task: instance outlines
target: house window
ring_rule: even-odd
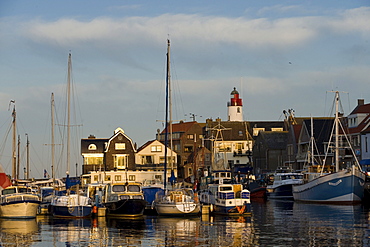
[[[136,181],[136,176],[134,175],[129,175],[129,179],[128,177],[129,181]]]
[[[126,169],[126,168],[128,164],[128,155],[115,155],[114,158],[114,167],[118,169]]]
[[[236,148],[237,150],[241,150],[244,149],[244,143],[236,143]]]
[[[188,134],[187,137],[188,140],[194,140],[194,135],[192,134]]]
[[[105,177],[105,181],[111,181],[111,175],[106,175]]]
[[[154,145],[152,146],[151,147],[151,152],[161,152],[162,150],[162,146],[158,145]]]
[[[237,113],[240,113],[240,107],[237,108]]]
[[[121,175],[115,175],[115,181],[121,181]]]
[[[87,165],[103,165],[103,157],[84,157],[84,164]]]
[[[94,181],[98,181],[98,175],[94,175]]]
[[[365,137],[365,151],[367,154],[368,150],[368,139],[369,138]]]
[[[192,169],[193,168],[188,168],[188,176],[191,176],[193,174]]]
[[[126,148],[126,143],[115,143],[115,150],[125,150]]]
[[[162,176],[160,175],[155,175],[155,179],[158,180],[162,181],[160,180],[162,180]]]
[[[187,153],[192,152],[193,152],[193,146],[185,146],[184,148],[184,152],[189,152]]]
[[[239,132],[239,136],[243,136],[243,131],[239,130],[238,134]]]
[[[88,146],[88,150],[96,150],[97,148],[95,144],[91,144]]]
[[[153,160],[154,157],[152,156],[142,156],[142,160],[141,164],[145,165],[146,164],[152,164],[154,163]]]

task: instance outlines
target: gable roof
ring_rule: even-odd
[[[189,130],[194,124],[199,124],[195,121],[187,122],[180,121],[179,123],[172,123],[172,131],[173,133],[180,132],[185,132]],[[166,132],[166,128],[164,128],[161,133],[165,133]],[[169,126],[168,127],[169,129]]]
[[[369,114],[370,112],[370,104],[364,104],[360,105],[357,105],[354,110],[350,113],[350,115],[354,114],[365,113]]]

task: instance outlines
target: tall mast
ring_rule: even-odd
[[[12,115],[13,119],[12,124],[13,128],[12,143],[12,178],[15,179],[16,179],[17,175],[16,168],[16,162],[17,158],[16,153],[16,118],[15,101],[11,99],[10,104],[12,103],[14,104],[13,107]]]
[[[336,103],[335,108],[336,106],[335,119],[335,156],[336,172],[340,171],[339,170],[339,113],[338,115],[339,109],[339,93],[340,92],[336,91]]]
[[[51,165],[52,171],[52,177],[54,180],[55,176],[54,171],[55,167],[54,165],[55,159],[55,148],[54,131],[54,107],[55,109],[54,100],[54,95],[52,92],[51,97],[51,143],[52,147],[51,154],[51,159],[52,167]]]
[[[30,165],[29,150],[29,143],[30,145],[29,141],[28,134],[26,134],[27,138],[26,143],[27,156],[26,171],[26,179],[29,179]]]
[[[70,167],[70,103],[71,79],[72,62],[71,59],[71,53],[69,53],[68,62],[68,71],[67,90],[67,172],[69,175]]]
[[[311,144],[310,142],[311,146],[311,164],[314,165],[314,135],[313,118],[311,114]]]
[[[167,179],[167,156],[168,150],[167,152],[168,140],[168,121],[169,101],[169,97],[170,85],[169,87],[170,79],[170,54],[170,42],[171,41],[167,40],[167,62],[166,60],[167,66],[166,84],[166,88],[165,113],[165,146],[164,144],[165,148],[164,157],[165,155],[164,164],[164,188],[166,191]]]
[[[169,119],[170,137],[170,157],[169,161],[170,163],[171,171],[173,171],[173,163],[172,159],[173,153],[172,155],[173,145],[173,139],[172,132],[173,134],[172,123],[172,119],[173,121],[172,114],[172,90],[171,83],[170,64],[170,41],[168,38],[168,55],[167,60],[168,58],[167,65],[168,69],[167,70],[168,84],[169,96],[168,94],[169,102]],[[172,172],[171,173],[172,175]]]

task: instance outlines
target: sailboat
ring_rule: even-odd
[[[67,217],[80,218],[90,216],[92,209],[92,202],[90,198],[84,195],[80,195],[79,188],[77,188],[76,194],[72,194],[70,189],[71,183],[69,176],[70,164],[70,126],[71,128],[70,119],[70,99],[71,77],[72,64],[71,57],[71,53],[69,53],[68,62],[68,71],[67,94],[67,108],[68,113],[67,116],[68,120],[67,127],[67,172],[66,185],[67,193],[66,195],[56,196],[53,197],[51,203],[51,212],[53,216],[58,217]]]
[[[182,187],[174,188],[169,189],[167,185],[167,160],[168,132],[170,132],[171,138],[172,141],[172,111],[171,100],[170,65],[170,40],[167,40],[167,64],[166,87],[166,96],[165,131],[165,148],[164,171],[164,191],[157,192],[155,200],[153,201],[153,205],[156,211],[160,215],[167,215],[176,216],[195,215],[200,212],[200,204],[196,200],[194,191],[190,188],[186,188]],[[170,119],[168,122],[168,115],[170,115]]]
[[[361,168],[355,155],[353,155],[356,163],[340,170],[339,161],[339,127],[340,123],[339,114],[339,92],[335,91],[335,111],[334,129],[333,127],[335,141],[334,145],[335,155],[335,167],[327,164],[326,160],[327,154],[324,159],[323,164],[320,166],[313,163],[309,166],[307,171],[303,172],[304,176],[304,184],[293,186],[293,194],[294,200],[300,201],[326,203],[351,204],[360,203],[364,194],[365,175]],[[345,130],[343,132],[350,147],[351,146],[345,134]],[[311,126],[311,137],[313,131]]]
[[[18,185],[17,183],[19,176],[19,169],[17,169],[16,161],[17,157],[16,152],[16,146],[15,142],[16,136],[16,114],[15,105],[14,105],[12,114],[13,118],[13,144],[12,151],[13,155],[12,164],[12,177],[16,183],[13,185],[11,185],[10,181],[6,182],[4,188],[1,192],[0,203],[0,207],[1,217],[6,218],[35,218],[37,213],[38,206],[39,206],[41,201],[39,196],[32,191],[31,187],[23,185]],[[10,102],[15,104],[14,100]]]

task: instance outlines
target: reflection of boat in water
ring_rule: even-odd
[[[18,219],[1,219],[0,222],[1,231],[7,233],[18,235],[27,235],[31,234],[32,235],[36,232],[38,231],[38,226],[36,220],[37,219],[26,219],[22,220]]]

